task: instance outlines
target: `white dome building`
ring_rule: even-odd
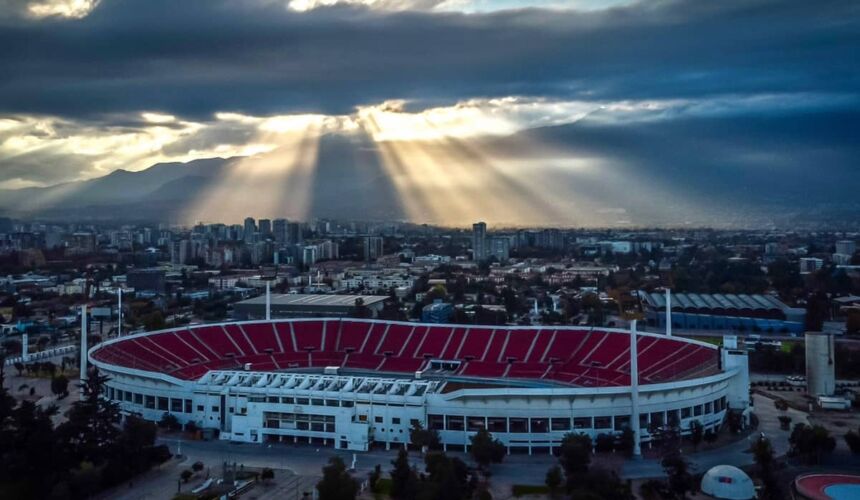
[[[708,470],[703,477],[701,483],[701,491],[710,496],[717,499],[734,500],[748,500],[756,498],[756,491],[752,480],[747,474],[738,468],[730,465],[719,465]]]

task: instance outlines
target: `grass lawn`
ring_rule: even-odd
[[[797,342],[795,341],[787,341],[783,340],[781,346],[781,351],[784,352],[789,353],[793,350],[792,349]]]

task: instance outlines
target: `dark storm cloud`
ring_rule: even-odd
[[[583,99],[704,98],[714,95],[798,92],[855,93],[860,84],[856,53],[860,53],[860,3],[841,1],[659,1],[595,12],[564,12],[530,9],[477,15],[379,11],[348,7],[323,8],[299,14],[273,2],[190,0],[104,1],[89,16],[79,20],[0,20],[0,113],[39,113],[79,117],[154,109],[184,116],[206,116],[216,111],[231,110],[257,114],[305,112],[345,113],[357,106],[396,98],[417,99],[426,103],[447,103],[470,97],[520,95]]]

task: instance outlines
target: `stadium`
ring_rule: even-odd
[[[118,402],[123,412],[158,421],[167,413],[223,439],[257,443],[309,443],[351,450],[403,446],[414,423],[437,430],[446,450],[466,450],[472,433],[484,427],[504,443],[510,453],[551,453],[569,431],[598,435],[619,432],[630,426],[644,443],[650,439],[649,430],[676,423],[685,432],[694,419],[710,430],[722,426],[729,409],[743,411],[749,406],[749,381],[746,353],[678,337],[608,328],[444,325],[338,318],[277,320],[198,325],[132,335],[106,341],[88,350],[89,361],[110,378],[106,396]]]

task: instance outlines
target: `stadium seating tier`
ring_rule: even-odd
[[[180,379],[195,380],[211,369],[242,369],[249,365],[251,370],[276,371],[300,368],[338,366],[346,369],[411,374],[419,370],[432,370],[431,360],[460,362],[447,376],[541,380],[582,387],[624,386],[630,383],[629,337],[626,333],[588,329],[537,327],[530,328],[409,324],[344,319],[308,320],[203,325],[131,337],[103,345],[93,351],[92,356],[96,361],[140,370],[161,372]],[[668,337],[640,336],[637,341],[640,384],[658,383],[708,375],[719,372],[718,352],[715,348]]]

